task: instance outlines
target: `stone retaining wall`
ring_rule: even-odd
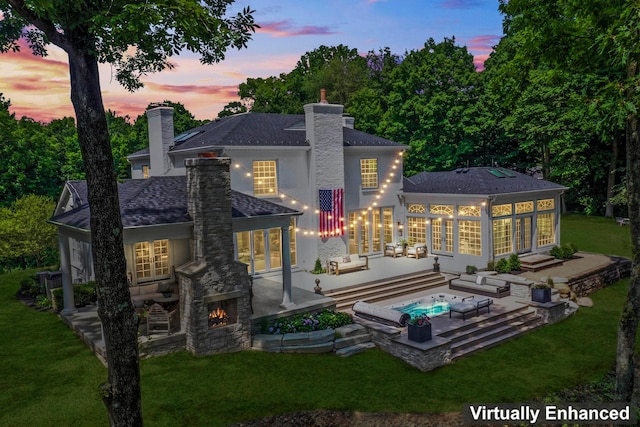
[[[614,263],[601,270],[588,272],[576,277],[571,278],[568,285],[575,294],[579,297],[587,296],[621,279],[629,276],[631,271],[631,260],[627,258],[617,257],[611,257]]]

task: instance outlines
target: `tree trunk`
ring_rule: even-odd
[[[607,199],[606,201],[605,216],[610,218],[614,217],[614,213],[613,206],[611,203],[611,199],[613,196],[613,191],[616,181],[616,173],[618,157],[618,138],[616,132],[616,136],[614,136],[611,147],[612,147],[611,156],[607,180],[606,195]]]
[[[616,364],[616,392],[621,400],[630,401],[635,387],[640,386],[634,383],[634,352],[637,330],[639,324],[640,308],[640,149],[639,120],[637,115],[633,113],[627,118],[627,133],[626,137],[627,159],[626,164],[627,174],[628,213],[630,220],[630,225],[632,252],[632,267],[630,279],[630,285],[626,302],[619,322]],[[632,62],[628,67],[628,77],[635,78],[637,73],[637,62]],[[627,99],[633,99],[632,89],[627,89]]]
[[[138,346],[138,326],[128,287],[117,184],[104,107],[102,101],[97,60],[88,49],[76,49],[68,52],[71,87],[71,97],[77,120],[78,138],[86,171],[91,218],[91,233],[98,302],[98,313],[102,322],[108,362],[108,381],[100,387],[112,426],[141,426],[142,422]]]

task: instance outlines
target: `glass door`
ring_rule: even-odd
[[[522,253],[531,251],[532,245],[532,219],[531,215],[526,217],[516,218],[515,223],[516,231],[515,229],[516,237],[516,247],[517,253]]]
[[[267,265],[266,267],[265,239],[263,230],[257,230],[252,232],[253,236],[253,260],[254,272],[266,271]]]

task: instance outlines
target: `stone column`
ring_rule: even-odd
[[[282,249],[282,253],[283,263],[282,267],[283,271],[283,298],[281,306],[283,308],[287,308],[294,304],[292,296],[291,262],[290,247],[290,240],[289,227],[285,226],[281,227]]]
[[[69,238],[58,233],[58,238],[60,257],[60,265],[62,276],[63,291],[64,307],[62,311],[63,314],[69,314],[76,311],[75,306],[74,294],[71,271],[69,248]]]

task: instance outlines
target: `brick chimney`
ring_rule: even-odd
[[[174,170],[172,162],[168,155],[169,151],[174,144],[174,126],[173,115],[174,111],[172,107],[161,106],[146,111],[148,122],[149,148],[150,163],[149,176],[159,176],[174,175],[173,170]]]
[[[313,192],[312,198],[314,206],[319,206],[319,189],[345,189],[344,163],[343,106],[329,103],[325,102],[304,105],[306,133],[306,138],[311,146],[310,155],[309,179]],[[340,238],[319,239],[317,257],[324,261],[331,256],[347,253],[347,242],[346,237]],[[320,229],[317,216],[311,225],[312,229]],[[321,95],[322,100],[325,95]]]

